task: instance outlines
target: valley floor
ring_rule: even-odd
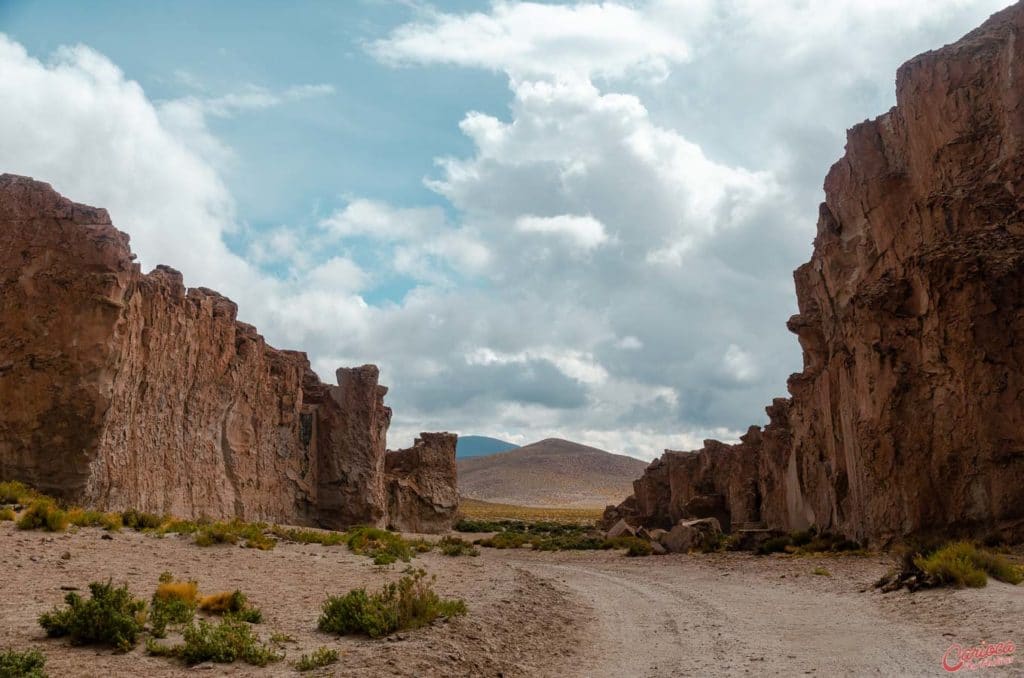
[[[542,552],[481,550],[481,556],[452,558],[433,552],[416,557],[412,564],[437,575],[436,588],[442,596],[466,599],[470,615],[382,640],[329,636],[315,630],[322,599],[359,586],[374,588],[401,576],[402,565],[383,570],[343,547],[281,543],[271,552],[225,546],[201,548],[180,537],[157,538],[127,530],[102,540],[103,531],[88,527],[67,535],[16,531],[11,523],[0,523],[0,648],[42,649],[50,676],[298,675],[288,662],[321,646],[336,648],[342,661],[313,675],[360,676],[548,676],[943,675],[941,656],[954,641],[963,645],[1010,640],[1023,646],[1024,589],[992,581],[986,588],[879,594],[870,586],[890,565],[886,557],[794,558],[731,554],[626,558],[619,552]],[[145,656],[141,645],[128,655],[46,639],[37,624],[36,617],[62,601],[62,586],[85,588],[91,580],[127,582],[134,594],[148,598],[163,570],[198,581],[202,592],[240,588],[265,612],[260,634],[283,633],[295,639],[284,645],[288,659],[261,669],[242,664],[201,666],[190,669],[171,659]],[[993,675],[1024,675],[1024,655],[1020,650],[1012,666],[990,669]],[[827,568],[829,575],[811,574],[817,567]]]

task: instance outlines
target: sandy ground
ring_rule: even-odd
[[[439,593],[467,600],[469,616],[381,640],[331,636],[315,630],[321,600],[359,586],[375,587],[401,576],[401,567],[383,569],[339,546],[281,544],[268,553],[228,546],[198,548],[182,537],[157,538],[126,531],[104,541],[102,531],[90,528],[62,535],[18,531],[5,522],[0,527],[0,647],[39,648],[47,655],[50,676],[298,675],[288,662],[323,645],[340,651],[342,661],[311,676],[550,676],[943,675],[940,659],[949,644],[1010,641],[1024,647],[1024,589],[994,582],[979,590],[879,594],[870,586],[890,564],[885,557],[793,558],[730,554],[629,559],[615,552],[540,553],[483,549],[480,558],[450,558],[431,552],[412,561],[436,576]],[[240,588],[264,611],[265,622],[257,628],[266,639],[273,631],[290,635],[286,660],[261,669],[242,664],[187,667],[173,660],[145,656],[141,647],[125,655],[44,638],[36,617],[63,600],[62,586],[86,587],[91,580],[126,582],[137,595],[148,597],[163,570],[198,580],[203,593]],[[981,675],[1024,675],[1024,650],[1011,667],[983,669]],[[818,565],[829,569],[831,577],[811,574]]]

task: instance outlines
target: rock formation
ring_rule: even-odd
[[[250,325],[237,321],[235,303],[207,288],[185,289],[181,274],[165,265],[143,275],[129,248],[129,237],[112,226],[107,211],[69,202],[44,183],[4,174],[0,178],[0,479],[19,479],[67,500],[108,509],[134,508],[183,516],[229,517],[342,527],[356,523],[387,524],[389,500],[385,468],[386,433],[391,416],[375,366],[337,370],[338,387],[321,383],[304,353],[273,349]],[[440,464],[440,469],[402,467],[405,475],[427,481],[402,485],[402,521],[412,521],[413,494],[423,486],[429,507],[448,500],[440,484],[457,500],[453,464],[427,453],[413,463]],[[423,520],[427,529],[446,529],[443,513],[434,510]]]
[[[787,322],[803,348],[804,369],[789,378],[790,399],[777,399],[768,410],[770,422],[762,431],[754,426],[737,446],[710,441],[695,453],[666,452],[636,483],[633,503],[610,510],[606,523],[625,516],[636,524],[666,527],[682,518],[712,516],[734,523],[759,521],[779,530],[816,526],[877,544],[930,532],[1024,540],[1024,105],[1024,3],[1003,11],[953,45],[918,56],[902,66],[897,73],[897,107],[849,130],[845,156],[827,174],[812,258],[794,273],[800,313]]]
[[[448,529],[451,525],[459,505],[459,496],[457,484],[456,449],[457,435],[449,433],[421,433],[412,447],[387,453],[385,459],[388,505],[388,528],[406,532],[436,532]]]

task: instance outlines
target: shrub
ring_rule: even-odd
[[[247,523],[236,519],[228,522],[219,521],[200,526],[195,534],[194,541],[198,546],[211,546],[215,544],[235,544],[241,539],[245,539],[245,547],[263,550],[269,550],[276,546],[276,541],[266,536],[263,531],[265,525],[258,523]]]
[[[373,558],[375,564],[382,565],[391,564],[399,560],[407,562],[412,558],[412,548],[399,534],[373,527],[361,526],[352,529],[347,533],[346,542],[350,550],[354,553]]]
[[[269,529],[271,533],[278,538],[294,542],[306,544],[317,543],[326,546],[341,544],[346,542],[346,533],[331,531],[324,531],[296,528],[288,528],[276,525]]]
[[[267,645],[261,642],[248,624],[234,619],[225,619],[215,625],[203,620],[194,621],[183,629],[183,644],[171,646],[160,645],[154,641],[147,641],[146,649],[149,654],[160,656],[174,656],[179,657],[189,664],[196,664],[208,661],[219,663],[229,663],[240,660],[256,666],[266,666],[268,663],[282,659],[283,655],[277,653]]]
[[[497,534],[492,537],[475,542],[481,546],[499,549],[504,549],[519,548],[530,542],[530,538],[525,534],[520,532],[504,531]]]
[[[165,637],[167,626],[173,624],[183,624],[189,622],[193,619],[198,600],[197,599],[198,586],[196,581],[176,581],[168,571],[161,575],[158,586],[151,600],[151,609],[150,618],[152,633],[157,637]]]
[[[1024,580],[1024,573],[1021,568],[1013,565],[1002,556],[980,549],[970,542],[962,541],[949,544],[927,555],[920,554],[913,558],[913,564],[927,576],[935,578],[939,583],[961,587],[982,587],[986,585],[988,575],[1006,583],[1017,584]]]
[[[68,524],[67,514],[62,510],[49,498],[41,498],[33,501],[17,522],[18,529],[26,530],[35,529],[42,529],[53,532],[61,532],[65,530]]]
[[[779,536],[767,539],[756,547],[755,552],[759,555],[767,555],[773,553],[785,552],[786,548],[791,546],[791,540],[789,536]]]
[[[126,585],[116,589],[111,583],[92,582],[89,586],[92,597],[87,601],[73,591],[65,596],[66,608],[55,608],[39,617],[39,623],[50,637],[68,637],[73,644],[108,644],[122,651],[128,651],[136,644],[138,635],[142,628],[145,617],[145,602],[132,596]]]
[[[101,527],[108,531],[119,531],[122,527],[122,519],[120,515],[116,513],[106,513],[98,511],[73,508],[67,512],[67,517],[70,524],[80,527]]]
[[[437,542],[437,548],[443,555],[455,557],[465,555],[474,557],[479,555],[478,549],[474,548],[472,544],[458,537],[450,536],[446,536]]]
[[[150,529],[157,529],[165,522],[163,518],[154,514],[150,513],[141,512],[135,509],[128,509],[122,513],[121,518],[123,526],[140,531]]]
[[[5,507],[0,510],[0,521],[14,521],[16,516],[16,515],[13,509],[9,507]]]
[[[432,588],[433,579],[425,580],[426,573],[422,570],[416,570],[409,576],[402,577],[398,582],[388,584],[378,592],[369,595],[363,588],[353,590],[343,596],[330,597],[324,603],[318,625],[320,630],[344,635],[363,632],[373,638],[382,637],[399,630],[419,628],[437,619],[466,614],[466,606],[462,600],[442,600]]]
[[[0,651],[0,678],[45,678],[46,675],[44,671],[45,659],[44,655],[37,650],[18,651],[12,649]]]
[[[31,489],[19,481],[5,481],[0,483],[0,504],[26,504],[40,497],[39,493]]]
[[[812,570],[812,574],[820,576],[831,576],[830,571],[824,567],[818,566]]]
[[[406,540],[410,548],[417,554],[430,552],[434,548],[434,544],[428,540],[421,538],[416,538],[414,539]]]
[[[338,651],[324,647],[320,647],[313,653],[309,655],[303,654],[295,664],[295,667],[298,671],[303,672],[325,667],[338,661],[339,657]]]
[[[250,605],[246,596],[239,589],[232,592],[222,592],[202,597],[199,602],[199,608],[204,611],[251,623],[262,623],[262,614],[260,609]]]

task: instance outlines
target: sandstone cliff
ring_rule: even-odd
[[[698,453],[668,452],[635,483],[635,498],[608,516],[629,515],[633,521],[659,526],[685,517],[726,512],[734,522],[762,521],[780,530],[816,526],[879,544],[926,531],[1024,540],[1024,147],[1024,3],[1000,13],[953,45],[918,56],[902,66],[897,73],[897,107],[850,130],[845,155],[827,174],[812,258],[794,273],[800,313],[788,321],[803,348],[804,370],[788,379],[791,398],[777,400],[768,410],[771,422],[763,431],[752,429],[738,446],[709,441]]]
[[[342,527],[356,523],[387,524],[388,501],[385,465],[386,433],[391,416],[375,366],[337,370],[338,387],[321,383],[303,353],[273,349],[251,326],[236,320],[237,305],[210,289],[186,289],[180,273],[163,265],[143,275],[130,250],[128,236],[113,227],[105,210],[72,203],[41,182],[2,174],[0,188],[0,479],[19,479],[67,500],[110,509],[134,508],[183,516],[229,517]],[[430,528],[443,529],[445,521],[432,514]],[[445,470],[437,477],[448,480],[455,495],[455,478]]]
[[[409,532],[435,532],[449,529],[459,506],[459,493],[457,487],[456,447],[457,435],[446,433],[421,433],[414,443],[414,447],[387,453],[385,458],[388,504],[388,528]]]

